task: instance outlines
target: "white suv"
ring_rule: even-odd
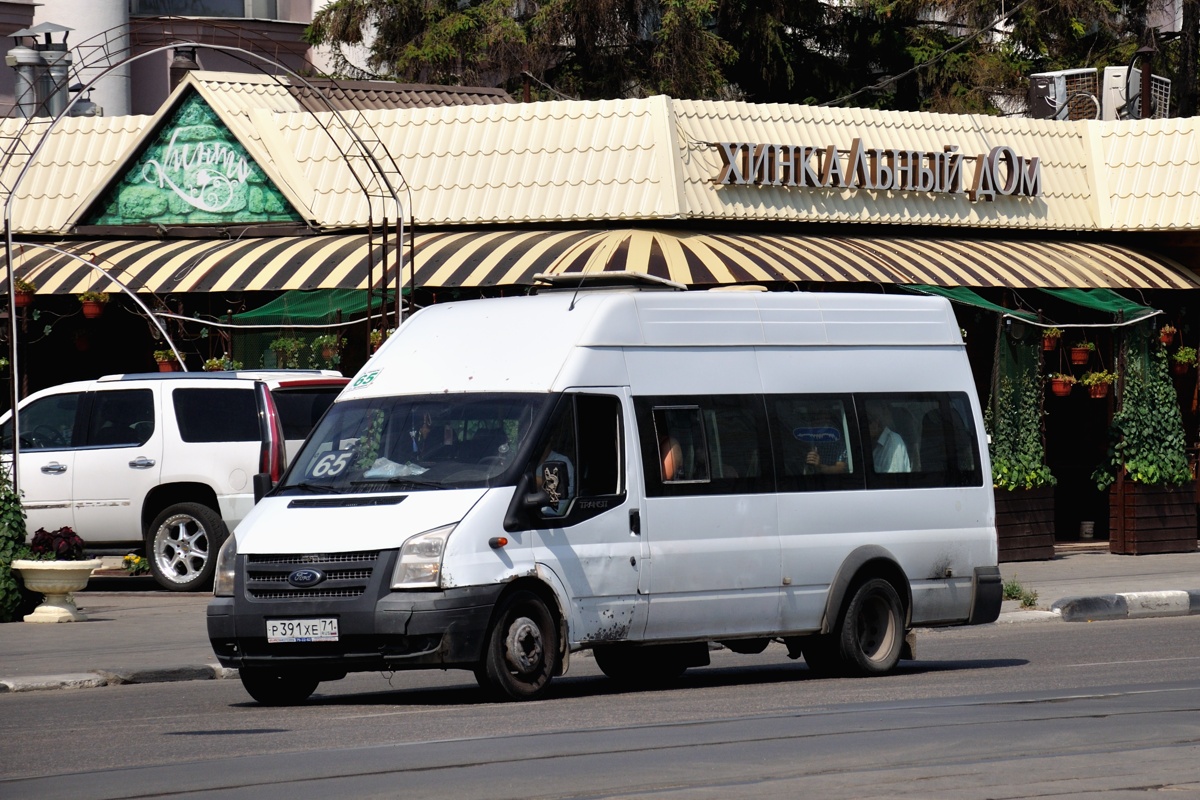
[[[276,480],[305,437],[348,380],[333,371],[242,371],[119,375],[61,385],[36,392],[20,403],[19,485],[30,531],[72,527],[93,551],[145,548],[154,577],[166,588],[181,591],[201,590],[211,580],[219,546],[254,504],[253,475],[264,472]],[[11,422],[7,413],[0,421],[6,458],[11,463]]]

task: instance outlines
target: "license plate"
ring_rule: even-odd
[[[266,620],[268,643],[321,642],[338,641],[338,620],[334,618],[314,618],[312,619],[294,619]]]

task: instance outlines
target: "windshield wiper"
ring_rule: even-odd
[[[448,489],[449,487],[441,482],[429,480],[423,480],[409,476],[392,476],[392,477],[372,479],[366,479],[351,481],[353,485],[369,484],[408,485],[408,486],[435,489]]]
[[[309,482],[299,482],[290,484],[280,487],[281,491],[296,489],[309,493],[320,494],[337,494],[344,493],[345,490],[336,488],[329,485]]]

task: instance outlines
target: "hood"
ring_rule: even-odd
[[[341,495],[295,495],[263,498],[238,526],[235,532],[239,554],[295,554],[347,552],[396,548],[413,535],[460,521],[488,490],[475,489],[424,491],[410,493]]]

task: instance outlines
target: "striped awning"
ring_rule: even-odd
[[[752,233],[695,233],[661,230],[624,229],[616,230],[532,231],[495,230],[417,233],[414,240],[417,286],[430,288],[529,285],[537,273],[636,271],[698,286],[746,283],[848,282],[950,286],[1031,288],[1200,289],[1200,276],[1176,261],[1156,254],[1110,243],[1067,241],[928,239]],[[388,285],[394,285],[397,257],[394,237],[385,249],[378,235],[352,234],[231,240],[97,240],[44,245],[15,244],[16,274],[37,284],[43,295],[118,289],[83,261],[94,261],[135,292],[174,293],[367,287],[369,274],[378,285],[386,263]],[[404,247],[403,284],[410,284],[409,247]]]

